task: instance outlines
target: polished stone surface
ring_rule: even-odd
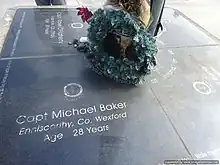
[[[28,164],[42,164],[44,163],[57,165],[62,164],[69,165],[73,163],[82,164],[95,164],[124,165],[128,163],[135,164],[156,164],[161,162],[165,159],[174,159],[184,157],[188,155],[171,125],[148,85],[139,88],[120,85],[98,76],[92,72],[87,68],[86,61],[80,56],[75,56],[71,57],[60,57],[36,59],[16,60],[12,61],[4,93],[4,97],[1,104],[1,117],[1,134],[3,137],[3,147],[7,158],[3,164],[7,165],[11,162],[19,165]],[[59,110],[68,110],[74,108],[82,108],[96,105],[97,112],[56,119],[52,119],[53,110],[58,115]],[[49,125],[58,124],[64,122],[71,122],[75,125],[68,128],[59,128],[49,131],[35,132],[31,133],[22,131],[21,128],[30,128]],[[77,83],[83,88],[83,92],[77,97],[65,97],[64,87],[71,83]],[[22,115],[27,116],[43,114],[48,113],[47,118],[37,122],[23,123],[24,117],[20,117],[16,123],[17,118]],[[101,112],[100,104],[110,104],[113,103],[125,103],[127,106],[116,110]],[[121,118],[111,120],[104,122],[97,122],[95,118],[101,115],[111,115],[114,114],[125,114]],[[46,135],[58,134],[63,133],[63,138],[54,142],[44,141]],[[89,133],[87,129],[91,127],[108,126],[109,131],[104,131],[100,133]],[[84,134],[81,136],[74,137],[73,129],[84,128]],[[90,119],[91,123],[87,125],[78,125],[80,118],[86,119]],[[80,92],[78,88],[67,89],[70,94],[76,94]],[[8,60],[1,61],[1,66],[7,65]],[[1,71],[4,72],[5,67],[1,67]],[[32,122],[32,117],[27,120]],[[39,115],[38,120],[43,119]]]
[[[51,165],[70,165],[74,164],[93,165],[149,165],[157,165],[168,159],[188,158],[209,159],[219,159],[220,147],[218,124],[219,126],[219,93],[220,67],[218,57],[220,49],[217,42],[213,37],[208,35],[199,28],[193,25],[181,15],[174,16],[175,10],[166,8],[163,21],[167,30],[159,36],[158,43],[160,47],[158,58],[158,65],[147,79],[147,84],[137,87],[122,85],[98,76],[89,69],[87,62],[82,54],[77,53],[68,43],[71,39],[86,35],[86,25],[80,29],[71,28],[69,24],[79,22],[80,18],[76,16],[76,9],[19,9],[10,29],[1,55],[0,66],[0,150],[0,164],[9,165],[40,165],[44,164]],[[54,16],[60,18],[60,12],[62,19],[54,21],[57,26],[55,34],[63,34],[63,42],[59,43],[57,36],[50,40],[45,32],[45,20]],[[100,116],[109,116],[102,118],[108,121],[98,121]],[[82,108],[87,108],[87,114]],[[81,109],[78,115],[76,109]],[[204,156],[201,152],[210,154]],[[64,32],[60,31],[63,26]]]
[[[220,62],[218,59],[218,54],[220,54],[220,47],[204,47],[200,48],[187,48],[187,50],[183,48],[163,50],[159,55],[165,55],[170,62],[170,64],[164,63],[164,58],[159,57],[161,63],[148,78],[149,83],[154,93],[171,119],[179,133],[192,153],[196,153],[210,151],[220,148],[220,133],[219,129],[220,121],[219,117],[220,113],[219,111],[220,107],[219,97],[220,85]],[[219,158],[219,152],[218,155],[210,155],[209,158]]]
[[[41,56],[62,55],[73,54],[73,55],[77,54],[76,50],[71,47],[68,43],[74,39],[81,37],[85,37],[87,32],[86,30],[88,26],[86,23],[82,23],[80,16],[77,16],[77,11],[74,9],[50,9],[49,13],[47,9],[35,9],[26,8],[22,9],[18,9],[13,22],[9,31],[1,56],[7,58],[12,56],[16,57]],[[175,47],[190,47],[195,46],[214,45],[218,44],[218,42],[199,28],[193,25],[191,21],[186,19],[182,14],[175,10],[167,7],[164,11],[164,16],[162,20],[164,28],[164,30],[159,36],[158,41],[158,45],[160,48]],[[14,49],[13,45],[16,45],[16,49],[12,51]],[[91,10],[95,10],[92,7]]]
[[[14,20],[9,31],[5,45],[2,51],[2,57],[9,57],[13,56],[17,57],[38,56],[45,56],[67,54],[75,54],[76,50],[72,48],[73,47],[67,44],[72,41],[74,38],[78,38],[82,36],[86,36],[86,30],[87,24],[83,24],[80,16],[77,16],[77,11],[74,9],[51,9],[48,13],[48,9],[21,9],[17,10]],[[12,51],[14,43],[16,43],[16,49],[13,55],[8,51]]]

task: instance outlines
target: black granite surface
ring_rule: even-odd
[[[97,76],[87,68],[85,60],[80,56],[74,56],[72,57],[61,57],[37,59],[15,60],[12,62],[10,71],[1,105],[1,133],[3,145],[1,145],[5,152],[4,159],[4,165],[15,164],[21,165],[26,164],[62,164],[69,165],[73,163],[80,164],[112,164],[117,165],[128,164],[157,164],[165,159],[183,157],[188,156],[182,144],[165,115],[161,107],[156,100],[151,90],[147,85],[142,87],[138,88],[116,84],[110,81]],[[66,117],[53,119],[53,111],[57,116],[59,110],[69,111],[73,108],[79,108],[92,107],[96,106],[97,112]],[[65,97],[64,87],[71,83],[76,83],[82,85],[83,91],[78,97],[73,98]],[[29,128],[38,127],[62,123],[62,122],[71,123],[71,128],[59,128],[47,131],[27,132],[23,128]],[[119,103],[126,104],[126,107],[120,104],[121,109],[115,109],[101,112],[100,105],[118,104]],[[110,115],[121,114],[121,118],[117,119],[118,117],[105,122],[96,122],[98,116],[105,115],[112,116]],[[63,133],[63,138],[54,142],[48,141],[45,137],[59,134]],[[40,121],[28,122],[24,122],[25,117],[17,118],[20,116],[35,116]],[[77,124],[80,119],[89,119],[92,123],[81,125]],[[104,132],[94,133],[88,132],[89,127],[95,127]],[[74,129],[80,129],[84,129],[84,134],[80,136],[75,136]],[[0,65],[6,64],[9,60],[3,60]],[[73,89],[72,94],[79,91]],[[46,117],[42,120],[45,113],[47,113]],[[33,117],[27,119],[32,121]],[[80,120],[80,124],[84,120]],[[1,71],[5,69],[4,66]]]
[[[18,9],[16,13],[15,17],[8,34],[4,47],[2,51],[2,58],[7,57],[6,58],[14,56],[15,57],[35,57],[57,55],[65,55],[69,54],[76,55],[77,51],[67,44],[75,38],[86,37],[88,24],[82,22],[81,17],[77,15],[77,10],[72,8],[64,9],[49,9],[51,10],[38,8],[32,9],[25,8],[23,9]],[[170,8],[166,8],[164,11],[164,16],[162,22],[164,27],[164,31],[159,36],[158,41],[158,45],[160,48],[173,47],[179,47],[183,46],[187,47],[198,46],[203,46],[209,44],[216,45],[217,43],[215,39],[205,33],[202,29],[197,27],[189,20],[188,20],[179,12]],[[95,8],[88,8],[94,12]],[[83,27],[81,28],[72,28],[74,27]]]
[[[13,56],[17,57],[38,56],[45,56],[67,54],[75,54],[77,51],[67,44],[72,41],[76,38],[85,37],[87,24],[82,22],[81,17],[77,15],[76,9],[52,9],[48,10],[43,8],[30,9],[18,9],[17,11],[9,32],[7,38],[2,54],[3,57],[9,57]],[[14,53],[8,52],[8,51],[12,50],[16,42],[16,49]]]
[[[159,50],[158,59],[159,63],[147,80],[147,84],[137,87],[122,85],[96,75],[89,69],[88,64],[83,55],[76,52],[68,43],[71,39],[86,35],[86,25],[81,29],[73,29],[68,26],[70,22],[80,21],[74,9],[19,9],[12,24],[5,42],[0,61],[0,165],[71,165],[75,164],[84,165],[161,165],[164,160],[184,158],[195,159],[219,159],[220,146],[219,135],[219,91],[220,67],[218,57],[220,50],[217,41],[195,26],[181,16],[174,16],[174,10],[167,8],[163,20],[167,29],[158,39],[160,47],[164,48]],[[64,32],[64,43],[57,43],[57,38],[51,39],[45,34],[44,20],[60,12],[62,13]],[[181,38],[173,37],[177,31]],[[99,121],[102,116],[105,121]],[[210,152],[204,156],[200,154]]]
[[[219,93],[220,89],[220,62],[218,59],[218,54],[220,54],[220,47],[207,47],[187,48],[187,50],[183,48],[163,50],[159,55],[165,55],[174,61],[170,67],[162,62],[148,78],[154,93],[157,97],[174,124],[183,139],[192,153],[197,153],[215,150],[220,148],[220,133],[219,129],[220,121],[219,119],[220,99]],[[217,152],[216,155],[209,155],[205,158],[219,157]],[[160,58],[158,59],[165,60]]]

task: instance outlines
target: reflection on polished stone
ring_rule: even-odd
[[[17,57],[32,56],[45,56],[64,54],[75,54],[77,51],[67,44],[74,39],[86,36],[86,30],[87,24],[82,23],[81,18],[77,15],[77,11],[74,9],[49,9],[36,9],[19,9],[16,13],[14,20],[8,34],[7,39],[2,54],[3,57],[8,57],[12,56],[8,53],[11,50],[13,45],[16,45],[16,50],[13,55],[13,56]]]
[[[44,163],[57,165],[62,163],[69,165],[73,162],[80,164],[91,164],[124,165],[130,162],[144,165],[145,163],[154,164],[161,162],[168,157],[170,158],[188,156],[176,134],[166,117],[161,107],[154,98],[150,89],[147,85],[139,88],[121,85],[106,79],[98,76],[87,68],[86,60],[81,56],[73,56],[71,57],[59,57],[36,59],[14,60],[13,59],[4,92],[4,100],[1,106],[1,110],[0,115],[5,117],[1,119],[1,135],[6,156],[11,159],[3,161],[5,165],[9,165],[11,161],[18,165],[22,165],[28,163],[35,165]],[[64,95],[70,83],[79,84],[81,88],[71,90],[71,95],[74,94],[76,99],[72,101],[67,100]],[[7,60],[0,61],[1,67],[0,71],[2,80]],[[83,87],[83,91],[79,96],[78,94]],[[23,79],[20,78],[22,73]]]
[[[40,165],[44,164],[51,165],[71,165],[75,164],[92,165],[157,165],[167,159],[190,158],[190,154],[195,158],[204,158],[200,153],[207,153],[207,159],[217,158],[214,154],[218,153],[220,135],[218,129],[219,121],[218,117],[219,103],[219,75],[220,68],[218,57],[220,51],[219,47],[208,46],[208,43],[215,44],[215,40],[208,36],[179,14],[172,15],[176,12],[169,8],[165,10],[164,21],[166,31],[160,36],[158,40],[162,46],[157,57],[159,64],[148,78],[148,83],[139,87],[133,87],[116,83],[103,77],[98,76],[88,68],[88,64],[83,55],[78,53],[68,44],[71,39],[86,36],[86,24],[81,24],[80,17],[77,17],[75,9],[26,9],[18,9],[5,42],[0,63],[0,151],[0,164],[9,165]],[[185,45],[192,48],[171,48]],[[206,44],[206,47],[200,48],[192,46]],[[181,38],[176,38],[178,32]]]
[[[73,39],[80,39],[80,37],[86,37],[87,33],[86,29],[88,27],[87,23],[83,23],[81,19],[77,14],[77,10],[73,8],[63,9],[59,9],[55,8],[49,10],[45,8],[40,9],[40,8],[31,9],[29,8],[25,8],[21,9],[18,9],[11,27],[9,30],[5,44],[1,54],[2,58],[15,56],[16,57],[33,56],[31,57],[47,56],[65,54],[77,54],[76,50],[71,47],[68,43],[73,41]],[[165,8],[164,13],[163,19],[162,19],[164,30],[158,38],[158,44],[159,48],[174,47],[198,46],[204,45],[217,44],[217,41],[210,36],[205,33],[199,28],[194,25],[181,14],[177,11],[169,8]],[[94,11],[96,9],[90,8]]]

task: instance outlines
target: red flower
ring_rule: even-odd
[[[87,9],[89,8],[77,8],[77,10],[79,10],[77,15],[81,15],[81,16],[83,23],[87,22],[89,18],[91,18],[93,16],[92,12]]]

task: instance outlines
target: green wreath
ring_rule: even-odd
[[[139,85],[143,81],[147,74],[151,74],[152,66],[156,66],[155,54],[156,56],[157,50],[156,41],[151,35],[147,33],[145,28],[136,18],[122,10],[107,9],[98,9],[94,14],[88,21],[89,26],[88,31],[89,48],[90,52],[87,57],[91,65],[91,68],[97,73],[108,77],[122,83]],[[120,32],[128,36],[133,40],[131,40],[130,49],[130,57],[120,58],[120,54],[116,54],[109,52],[104,49],[106,38],[110,32],[116,29],[121,31]],[[113,46],[110,43],[109,47]]]

